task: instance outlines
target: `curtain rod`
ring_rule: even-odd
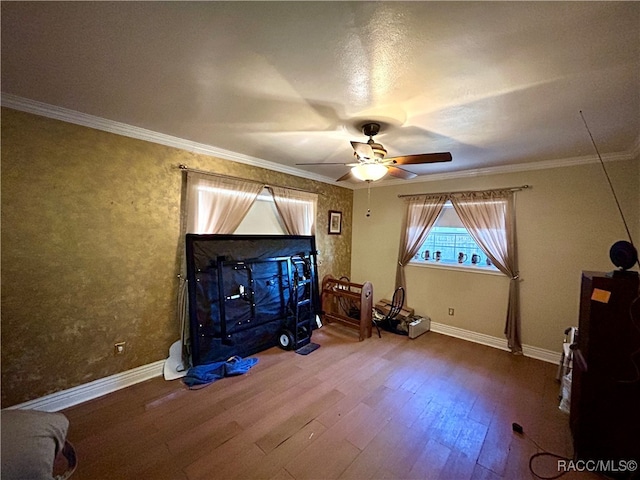
[[[521,185],[523,186],[514,187],[498,188],[486,190],[474,190],[458,191],[444,192],[424,193],[408,194],[404,194],[398,195],[398,198],[418,196],[445,195],[461,194],[472,193],[485,193],[502,191],[506,190],[513,191],[520,191],[526,189],[533,188],[529,185]]]
[[[287,186],[278,185],[274,184],[266,184],[265,182],[249,179],[245,179],[229,175],[221,174],[213,172],[191,168],[183,164],[179,164],[178,167],[181,171],[188,171],[201,174],[236,180],[243,180],[251,183],[262,184],[266,188],[270,187],[270,186],[288,189],[307,193],[311,193],[319,195],[324,196],[324,194],[320,192],[311,191],[299,188]]]

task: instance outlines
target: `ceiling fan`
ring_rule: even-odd
[[[362,133],[370,138],[366,143],[351,141],[357,162],[349,163],[300,163],[296,165],[344,165],[352,167],[348,173],[337,179],[337,181],[347,180],[353,177],[368,182],[379,180],[387,174],[402,179],[411,179],[418,175],[401,167],[403,165],[412,165],[451,161],[452,157],[450,152],[417,154],[384,158],[387,152],[382,144],[374,142],[373,137],[379,133],[381,124],[372,122],[362,125]]]

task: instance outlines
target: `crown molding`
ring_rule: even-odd
[[[209,145],[191,141],[119,122],[52,105],[3,92],[1,99],[1,106],[78,125],[145,141],[222,159],[288,174],[338,186],[334,179],[259,158],[238,153]]]
[[[437,174],[424,175],[410,180],[403,180],[399,179],[378,181],[372,186],[381,187],[399,185],[405,185],[409,183],[423,183],[433,181],[437,181],[491,175],[504,174],[528,171],[542,170],[599,163],[598,157],[593,155],[561,159],[499,166],[465,170],[460,171]],[[627,152],[608,154],[603,155],[603,161],[607,162],[629,160],[636,158],[640,155],[640,145],[637,141],[635,147]],[[357,189],[367,188],[366,184],[353,187]]]
[[[52,105],[3,92],[1,98],[1,106],[112,133],[221,159],[249,165],[354,190],[368,187],[366,183],[351,184],[343,182],[338,183],[334,179],[259,158],[238,153],[209,145],[191,141],[119,122]],[[371,187],[381,187],[482,176],[584,165],[599,162],[598,158],[593,155],[579,157],[482,168],[419,176],[411,180],[384,180],[371,183]],[[627,160],[640,157],[640,135],[633,146],[628,152],[603,155],[603,161]]]

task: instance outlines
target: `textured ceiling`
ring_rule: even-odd
[[[602,154],[627,153],[637,147],[640,129],[640,2],[57,2],[2,2],[2,92],[166,134],[290,167],[300,162],[352,162],[350,140],[367,141],[358,128],[367,120],[378,120],[384,129],[375,139],[386,147],[390,156],[445,151],[452,152],[453,162],[410,168],[420,174],[453,172],[577,158],[595,154],[579,112],[584,114]],[[348,171],[346,166],[296,166],[334,180]]]

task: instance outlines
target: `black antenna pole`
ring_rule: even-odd
[[[623,213],[619,202],[611,181],[600,153],[585,119],[581,109],[579,112],[592,143],[597,154],[601,165],[604,172],[612,193],[618,209],[631,244],[633,247],[634,245],[630,231]]]

